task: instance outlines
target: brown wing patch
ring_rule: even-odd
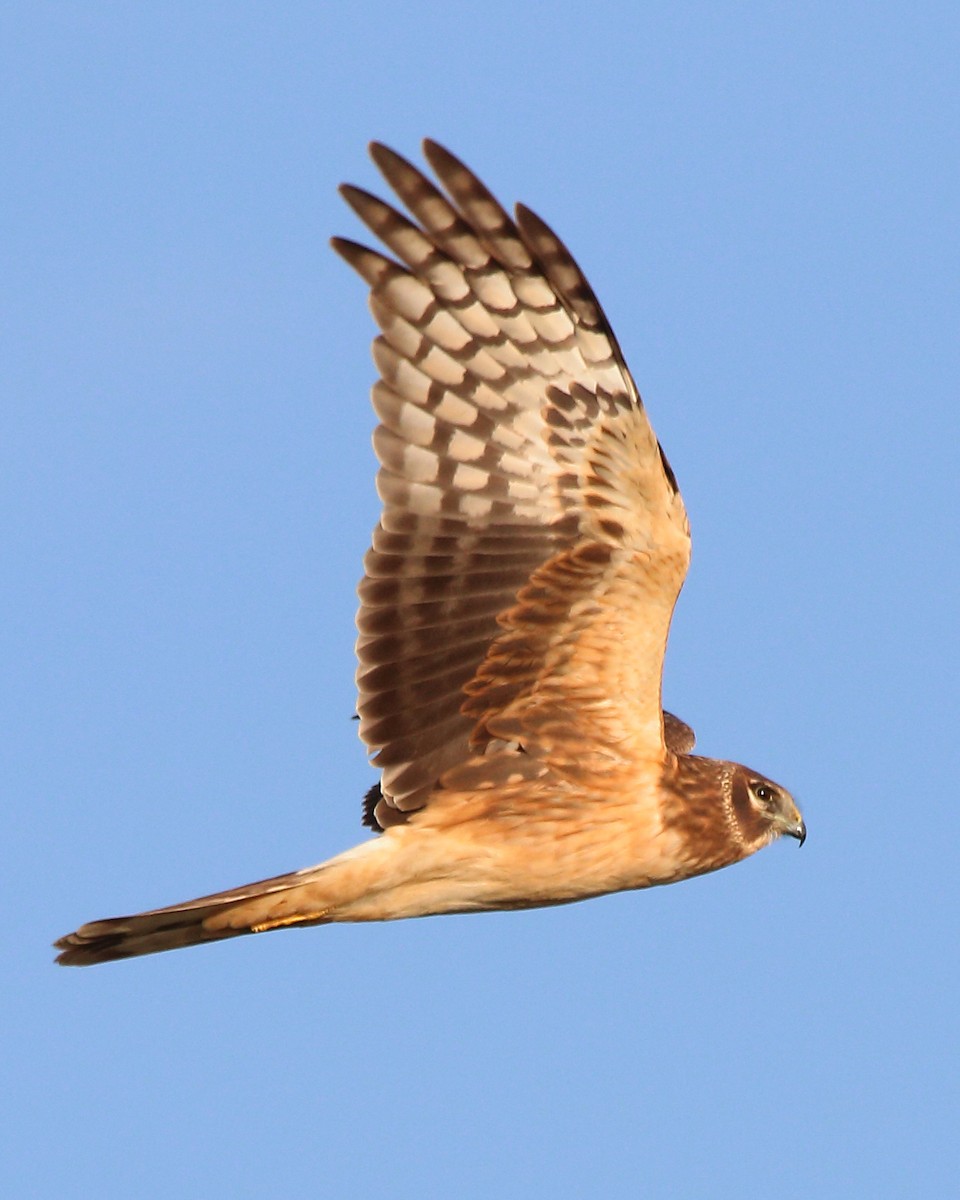
[[[528,753],[553,759],[563,746],[564,753],[572,749],[568,739],[579,730],[589,738],[586,724],[581,724],[590,691],[592,700],[604,700],[603,690],[593,688],[583,675],[577,682],[581,693],[578,706],[563,702],[571,681],[571,667],[578,648],[577,638],[569,633],[574,623],[581,628],[591,625],[599,615],[603,582],[617,551],[611,546],[588,542],[556,556],[539,569],[517,595],[517,603],[501,616],[502,633],[495,639],[472,680],[463,687],[468,698],[461,710],[475,722],[471,736],[471,748],[482,751],[491,739],[519,742]]]
[[[585,543],[548,561],[519,593],[517,604],[500,618],[504,628],[465,690],[469,698],[462,710],[477,721],[470,743],[480,750],[490,738],[519,742],[526,752],[567,773],[602,769],[617,761],[658,757],[663,747],[660,677],[672,606],[687,564],[682,556],[654,564],[635,553],[604,544]]]

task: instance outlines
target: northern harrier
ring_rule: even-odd
[[[355,186],[341,188],[344,198],[393,257],[337,237],[332,245],[369,285],[371,310],[382,332],[372,347],[380,377],[373,389],[382,515],[365,560],[358,618],[359,730],[382,777],[366,797],[363,822],[380,834],[318,866],[151,912],[89,923],[58,941],[61,964],[83,965],[291,926],[549,905],[688,878],[741,860],[784,833],[803,841],[805,826],[790,794],[743,765],[695,756],[693,730],[661,709],[661,674],[669,623],[690,559],[688,523],[681,496],[604,312],[570,253],[545,224],[523,205],[512,220],[477,178],[444,148],[427,140],[423,150],[445,192],[399,155],[374,143],[373,159],[414,220]]]

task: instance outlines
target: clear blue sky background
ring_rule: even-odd
[[[959,18],[955,4],[824,3],[352,4],[296,3],[32,3],[6,3],[0,16],[2,492],[2,1055],[0,1193],[35,1197],[594,1197],[890,1197],[950,1195],[958,1180],[957,597]],[[507,201],[522,197],[569,241],[606,306],[685,492],[696,545],[668,656],[665,701],[697,728],[703,752],[745,760],[791,787],[804,807],[810,835],[711,878],[556,910],[279,934],[80,972],[53,969],[48,942],[85,919],[161,904],[315,862],[359,839],[359,800],[373,779],[352,724],[354,583],[376,514],[369,402],[371,325],[361,284],[326,248],[328,234],[359,232],[334,186],[376,183],[363,146],[375,136],[412,155],[425,133],[448,143]]]

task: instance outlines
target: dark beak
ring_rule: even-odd
[[[801,847],[806,839],[806,828],[802,817],[797,823],[787,828],[785,832],[797,839]]]

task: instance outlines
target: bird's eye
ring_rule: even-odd
[[[759,801],[766,802],[772,801],[775,797],[775,794],[772,788],[764,784],[755,784],[753,788],[754,794]]]

